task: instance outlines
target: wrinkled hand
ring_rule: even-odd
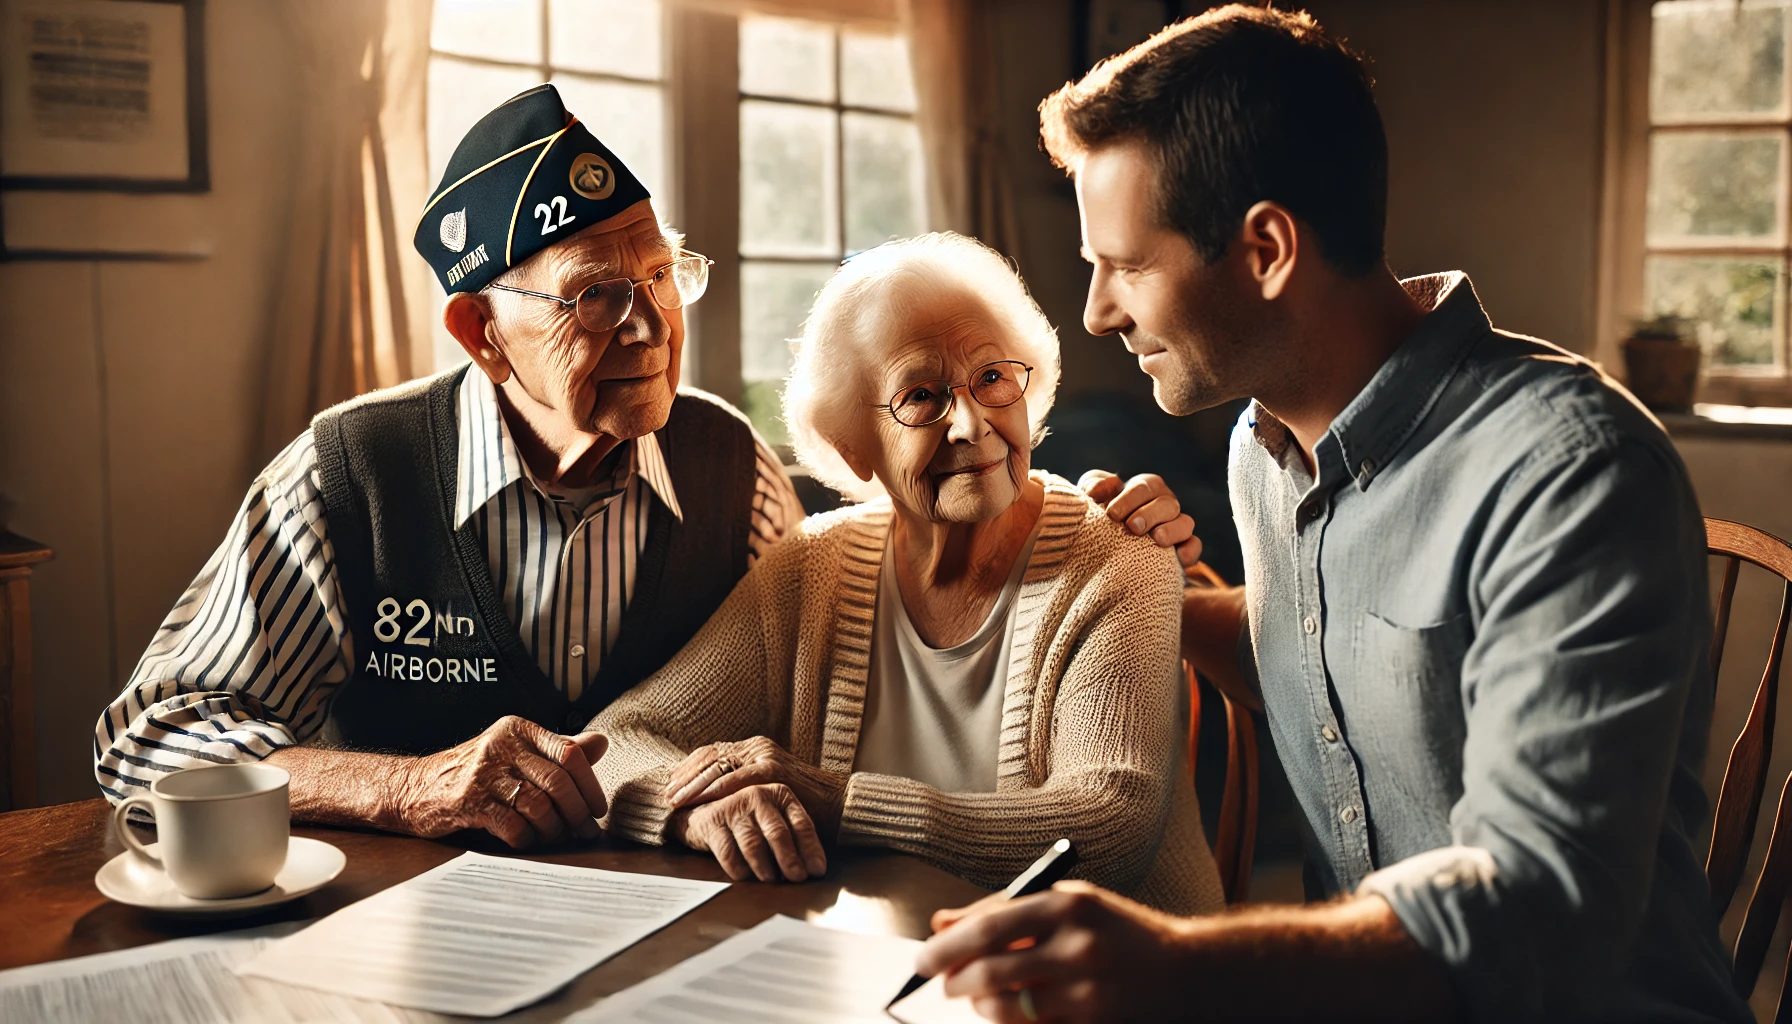
[[[752,786],[776,783],[785,785],[796,795],[823,837],[831,839],[837,834],[844,804],[847,775],[828,771],[804,762],[767,737],[759,736],[742,741],[713,743],[692,751],[672,772],[664,794],[673,808],[692,807],[726,797]]]
[[[711,851],[730,879],[740,882],[754,876],[763,882],[775,882],[781,878],[797,883],[826,873],[826,855],[812,819],[792,789],[780,783],[747,786],[722,798],[676,812],[671,821],[672,830],[690,849]]]
[[[1194,534],[1195,524],[1191,516],[1182,512],[1179,501],[1161,477],[1155,474],[1141,474],[1122,482],[1118,476],[1104,470],[1089,470],[1079,480],[1079,485],[1095,502],[1104,504],[1108,515],[1134,535],[1148,536],[1161,547],[1174,547],[1186,575],[1199,562],[1203,549],[1202,541]]]
[[[466,828],[484,829],[516,849],[559,840],[569,834],[587,840],[601,833],[597,820],[607,812],[606,798],[591,767],[607,748],[607,739],[597,732],[564,737],[525,719],[507,715],[467,742],[439,753],[407,760],[397,784],[390,816],[399,829],[428,839]]]
[[[1187,1016],[1198,1003],[1187,988],[1189,955],[1178,920],[1085,882],[1060,882],[1052,891],[1012,901],[991,897],[965,908],[937,911],[932,922],[936,933],[918,952],[916,971],[928,977],[949,971],[944,985],[948,997],[970,997],[978,1014],[995,1021],[1028,1024],[1033,1020],[1053,1022],[1164,1020]],[[1026,1015],[1020,989],[1030,989],[1034,1018]]]

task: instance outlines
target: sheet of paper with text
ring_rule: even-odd
[[[0,1021],[40,1024],[85,1024],[128,1021],[147,1024],[420,1024],[446,1021],[441,1016],[235,975],[232,969],[304,924],[283,923],[241,931],[183,939],[0,971]]]
[[[726,888],[728,884],[567,866],[468,853],[450,862],[332,914],[303,931],[274,943],[236,971],[240,974],[405,1007],[482,1017],[497,1016],[543,998],[579,975],[681,917]]]
[[[716,1024],[891,1024],[883,1008],[912,974],[918,941],[897,937],[842,932],[778,915],[708,950],[569,1019],[568,1024]],[[907,1024],[967,1024],[980,1021],[965,1000],[947,1001],[936,980],[896,1007],[896,1017]]]

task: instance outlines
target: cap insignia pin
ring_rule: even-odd
[[[440,224],[440,240],[447,249],[453,252],[460,252],[465,248],[466,238],[466,212],[464,208],[444,216]]]
[[[569,182],[572,188],[581,195],[592,200],[604,200],[612,194],[616,185],[616,178],[613,169],[603,158],[593,153],[582,153],[573,161],[569,170]]]

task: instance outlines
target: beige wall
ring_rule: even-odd
[[[33,262],[0,264],[0,514],[15,531],[52,545],[58,558],[39,568],[32,587],[41,799],[52,802],[93,796],[90,734],[99,711],[118,689],[160,621],[221,538],[250,478],[251,431],[273,310],[273,283],[282,265],[295,143],[288,128],[295,109],[281,4],[233,3],[207,6],[207,61],[212,191],[192,205],[195,233],[209,241],[210,258],[181,262]]]
[[[1389,141],[1390,193],[1387,246],[1390,263],[1401,276],[1454,269],[1467,271],[1495,325],[1589,353],[1593,338],[1600,163],[1601,5],[1593,0],[1319,0],[1306,5],[1323,24],[1369,55]]]
[[[1001,0],[994,14],[995,61],[998,69],[1001,144],[1017,222],[1018,243],[1010,253],[1045,313],[1060,331],[1063,372],[1060,394],[1067,396],[1083,391],[1120,391],[1150,402],[1150,384],[1115,338],[1095,339],[1082,329],[1082,310],[1090,273],[1078,254],[1081,236],[1072,186],[1037,148],[1037,104],[1071,75],[1071,4],[1064,0],[1035,3],[1024,0]]]

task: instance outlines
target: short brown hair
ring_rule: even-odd
[[[1263,199],[1278,202],[1315,230],[1323,259],[1348,274],[1366,273],[1383,262],[1387,185],[1387,144],[1363,59],[1327,34],[1308,13],[1232,4],[1171,25],[1124,53],[1101,62],[1078,82],[1067,84],[1041,102],[1041,146],[1057,166],[1068,168],[1086,151],[1113,142],[1142,138],[1155,150],[1159,166],[1157,200],[1162,220],[1188,237],[1202,257],[1211,262],[1224,254],[1250,206]]]

